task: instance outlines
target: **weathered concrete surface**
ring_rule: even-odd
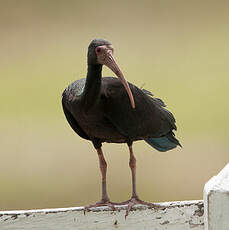
[[[92,211],[88,212],[84,215],[83,207],[52,209],[48,209],[20,211],[0,211],[0,230],[39,230],[43,229],[48,230],[76,230],[113,229],[133,229],[174,230],[204,230],[203,214],[204,210],[203,205],[203,201],[183,201],[181,202],[174,202],[158,203],[161,208],[150,208],[140,205],[130,212],[126,220],[125,219],[125,210],[126,206],[117,206],[117,211],[110,211],[108,207],[94,208]]]
[[[206,184],[204,189],[205,217],[205,229],[208,230],[228,230],[229,228],[229,165],[228,163],[218,175],[211,178]]]

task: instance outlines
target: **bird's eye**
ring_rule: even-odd
[[[100,53],[101,52],[101,48],[99,47],[97,47],[96,50],[97,53]]]

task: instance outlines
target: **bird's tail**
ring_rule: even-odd
[[[164,136],[157,138],[150,138],[144,139],[147,143],[159,151],[164,152],[172,149],[178,146],[178,145],[182,147],[178,140],[175,137],[174,133],[172,131]]]

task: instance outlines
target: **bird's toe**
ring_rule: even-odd
[[[84,214],[87,212],[91,211],[91,209],[99,207],[103,207],[105,206],[109,207],[112,211],[115,211],[116,210],[114,204],[108,200],[106,201],[102,200],[94,204],[87,206],[84,207]]]
[[[137,197],[132,197],[132,198],[126,201],[119,203],[119,205],[127,205],[126,213],[125,216],[125,220],[129,214],[129,213],[133,207],[134,206],[139,204],[144,205],[150,207],[157,207],[159,206],[153,203],[148,202],[141,200],[136,196]]]

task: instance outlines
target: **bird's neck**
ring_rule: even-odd
[[[84,91],[82,97],[82,102],[84,103],[84,107],[86,111],[87,111],[94,106],[98,102],[100,95],[101,84],[102,70],[102,65],[88,65],[88,68],[86,81]]]

